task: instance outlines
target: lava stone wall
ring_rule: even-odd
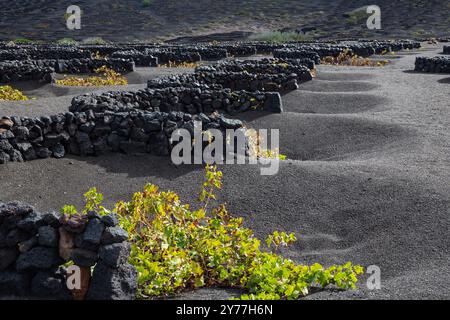
[[[27,45],[22,46],[3,48],[0,52],[0,61],[5,60],[32,60],[61,59],[65,60],[76,59],[87,59],[91,58],[91,52],[80,49],[76,47],[62,46],[49,46]]]
[[[100,105],[80,105],[76,107],[84,111],[79,112],[60,114],[49,117],[45,116],[36,118],[6,117],[0,119],[0,164],[11,162],[20,162],[49,157],[62,158],[67,154],[96,156],[109,152],[120,152],[129,154],[138,153],[149,153],[161,156],[168,156],[174,145],[171,141],[171,135],[174,130],[182,128],[192,131],[194,127],[194,121],[201,121],[205,130],[214,128],[224,131],[228,129],[237,129],[243,127],[242,121],[238,120],[228,119],[221,115],[208,116],[202,113],[194,115],[178,112],[167,113],[154,111],[150,112],[131,108],[126,111],[109,111]]]
[[[295,73],[279,73],[275,74],[265,73],[254,74],[246,71],[242,72],[229,72],[210,66],[205,66],[197,69],[195,74],[187,74],[170,76],[149,80],[146,87],[154,89],[171,88],[194,88],[204,90],[221,90],[225,88],[235,91],[248,91],[253,92],[257,91],[274,92],[286,92],[298,89],[297,80],[305,81],[313,79],[311,73],[305,68],[303,73],[299,75]],[[234,100],[234,96],[229,96]]]
[[[431,58],[423,57],[417,57],[415,61],[415,71],[421,72],[438,73],[450,73],[450,58],[442,56],[443,57],[435,57]]]
[[[199,80],[195,74],[189,74],[185,73],[187,74],[172,75],[160,77],[147,81],[147,87],[151,89],[179,88],[188,88],[204,90],[211,90],[218,91],[223,90],[223,86],[218,84],[212,84],[200,83]]]
[[[135,298],[137,287],[137,271],[128,261],[130,253],[130,245],[127,241],[128,237],[127,232],[118,226],[118,217],[114,214],[101,216],[93,212],[71,216],[60,215],[54,212],[41,213],[29,205],[17,202],[6,204],[0,202],[0,296],[45,299],[58,299],[68,300],[72,299],[105,300],[117,299],[130,300]],[[68,270],[63,264],[71,260],[80,270],[81,289],[69,290],[67,283]],[[91,267],[95,268],[91,275]]]
[[[75,97],[69,109],[72,112],[81,112],[89,110],[96,112],[102,112],[106,110],[116,112],[130,111],[130,109],[167,112],[175,111],[179,111],[194,115],[200,113],[204,113],[209,114],[215,111],[220,111],[232,114],[253,110],[259,110],[273,112],[282,112],[282,101],[280,95],[275,92],[261,92],[233,91],[229,89],[213,90],[179,87],[181,88],[149,89],[144,89],[135,91],[109,92],[98,94],[87,94]]]
[[[252,60],[238,61],[234,60],[232,61],[220,62],[214,65],[197,67],[195,72],[215,72],[219,71],[224,72],[247,72],[253,74],[269,74],[273,75],[288,74],[296,74],[299,81],[306,81],[313,80],[309,69],[313,69],[315,65],[313,60],[307,59],[293,59],[289,60],[267,59],[261,60]],[[304,60],[307,65],[302,64]]]
[[[166,64],[170,62],[179,63],[187,62],[188,63],[192,63],[196,62],[201,61],[201,57],[199,52],[192,52],[181,50],[173,51],[169,51],[158,49],[145,49],[145,54],[153,56],[158,58],[159,64]]]
[[[296,90],[298,87],[297,81],[298,75],[294,73],[290,74],[281,73],[277,74],[258,74],[250,73],[246,71],[242,72],[236,72],[218,71],[213,68],[215,67],[205,67],[201,69],[198,69],[195,75],[199,83],[204,83],[210,85],[219,85],[224,88],[228,88],[234,91],[244,90],[251,91],[285,92]],[[309,73],[310,80],[313,78]]]
[[[129,60],[135,61],[134,62],[136,66],[151,67],[157,67],[158,65],[158,58],[151,55],[140,52],[136,50],[130,50],[126,51],[119,51],[115,52],[110,56],[113,58],[117,58]]]
[[[273,51],[273,55],[275,58],[284,59],[308,59],[313,60],[316,64],[320,64],[320,56],[317,52],[313,51],[300,50],[296,49],[278,49]]]
[[[70,60],[17,60],[0,62],[0,82],[4,83],[30,80],[47,82],[51,82],[53,78],[51,73],[65,73],[74,74],[93,73],[95,69],[105,66],[118,72],[124,73],[134,71],[135,66],[133,60],[121,59],[72,59]]]

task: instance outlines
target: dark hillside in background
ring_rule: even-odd
[[[11,40],[19,38],[52,41],[64,38],[72,38],[78,40],[90,37],[100,37],[112,41],[156,40],[171,39],[184,36],[194,36],[218,33],[217,40],[239,38],[248,32],[259,33],[264,31],[286,29],[299,30],[305,27],[314,30],[311,35],[315,37],[413,37],[444,36],[450,34],[450,1],[379,0],[374,3],[380,6],[382,11],[382,31],[372,31],[367,29],[364,15],[348,13],[363,6],[371,4],[364,0],[327,1],[323,0],[308,1],[292,0],[250,0],[246,1],[232,0],[197,0],[193,1],[175,0],[130,0],[126,1],[114,0],[14,0],[0,0],[0,40]],[[82,29],[73,31],[67,29],[65,23],[65,15],[67,7],[72,4],[80,6],[82,10]],[[225,36],[228,32],[245,31],[229,36]]]

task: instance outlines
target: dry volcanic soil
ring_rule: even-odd
[[[305,299],[449,299],[450,273],[450,99],[449,74],[414,72],[415,57],[438,57],[443,51],[443,44],[433,45],[424,43],[420,49],[405,50],[373,59],[389,59],[389,64],[378,67],[316,65],[317,75],[312,81],[300,83],[298,89],[282,94],[283,112],[273,113],[265,111],[240,113],[234,116],[253,129],[280,129],[280,152],[288,157],[286,161],[280,161],[280,171],[274,176],[260,176],[260,165],[220,165],[224,175],[224,186],[217,201],[227,203],[232,214],[244,217],[246,226],[251,227],[259,238],[263,238],[275,229],[295,233],[300,240],[282,254],[299,263],[341,264],[350,261],[364,266],[377,265],[381,270],[381,290],[369,290],[365,282],[368,275],[361,277],[356,291],[327,290],[311,294]],[[19,200],[30,204],[43,211],[58,210],[65,204],[83,205],[83,192],[95,186],[104,194],[106,206],[112,207],[118,200],[127,199],[149,182],[177,192],[185,202],[195,203],[204,174],[204,167],[199,165],[172,165],[169,158],[146,154],[109,153],[96,157],[86,157],[67,154],[63,159],[49,158],[23,162],[11,162],[0,165],[0,202]],[[40,116],[67,112],[73,97],[84,93],[117,90],[133,90],[146,88],[148,80],[163,76],[195,72],[189,68],[136,67],[135,71],[127,74],[129,85],[120,87],[89,88],[67,87],[25,81],[13,84],[33,100],[0,103],[0,116]],[[217,299],[231,297],[235,292],[220,289],[204,289],[182,294],[181,299]],[[251,59],[263,59],[261,55]]]

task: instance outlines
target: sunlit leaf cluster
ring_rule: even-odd
[[[199,63],[195,62],[183,62],[169,61],[168,63],[164,64],[159,64],[158,67],[167,68],[195,68],[199,66]]]
[[[20,90],[15,89],[8,85],[4,85],[6,86],[0,86],[0,101],[23,101],[28,100],[28,97],[23,94]]]
[[[80,86],[84,87],[89,86],[108,86],[127,85],[128,83],[127,79],[120,74],[113,70],[106,67],[107,66],[103,66],[95,70],[95,73],[100,74],[100,76],[92,76],[84,78],[80,77],[66,77],[63,79],[56,80],[56,85],[67,86]]]
[[[384,66],[389,63],[387,60],[375,60],[361,57],[357,55],[350,53],[349,51],[345,50],[336,57],[332,56],[327,56],[321,59],[321,64],[327,65],[348,66],[355,66],[376,67],[380,67]]]

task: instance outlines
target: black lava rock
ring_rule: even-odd
[[[117,215],[118,214],[113,213],[111,214],[109,214],[102,217],[101,219],[103,223],[106,227],[114,227],[119,224],[119,219]]]
[[[118,268],[111,268],[103,262],[99,262],[95,267],[86,299],[91,300],[131,300],[135,298],[137,289],[137,272],[134,266],[133,266],[128,263],[123,264]]]
[[[30,271],[40,269],[48,269],[60,265],[63,261],[59,256],[57,248],[35,247],[29,251],[21,254],[17,260],[16,265],[16,270],[20,272],[25,271]]]
[[[14,263],[18,255],[18,250],[15,248],[5,248],[1,249],[0,247],[0,271],[7,269],[8,267]]]
[[[64,277],[53,272],[45,271],[38,271],[31,281],[31,295],[41,298],[45,298],[59,300],[67,300],[71,299],[71,294],[67,287]]]
[[[25,295],[28,293],[30,282],[30,278],[28,274],[14,272],[12,271],[4,271],[0,273],[0,295]]]
[[[128,234],[126,231],[119,227],[106,227],[104,231],[102,236],[101,243],[105,245],[116,243],[119,243],[127,240],[128,238]]]
[[[7,234],[6,239],[6,245],[9,247],[15,247],[18,243],[26,240],[30,238],[30,235],[27,233],[21,230],[17,229],[13,229]]]
[[[71,258],[74,262],[77,265],[83,267],[89,267],[95,265],[98,259],[98,255],[97,252],[84,249],[77,248],[72,251]]]
[[[87,224],[83,236],[83,241],[92,244],[96,245],[100,244],[103,231],[104,231],[104,226],[102,222],[98,219],[91,219]]]
[[[38,234],[39,244],[40,246],[51,247],[57,247],[58,245],[58,241],[59,239],[57,230],[50,226],[43,226],[38,229]]]
[[[129,242],[124,242],[122,243],[115,243],[110,245],[102,246],[99,250],[99,258],[102,262],[110,267],[115,268],[127,262],[129,258],[131,248]]]
[[[45,222],[41,213],[34,211],[33,211],[24,219],[20,221],[17,225],[17,227],[28,232],[36,232],[39,227],[44,226]]]

